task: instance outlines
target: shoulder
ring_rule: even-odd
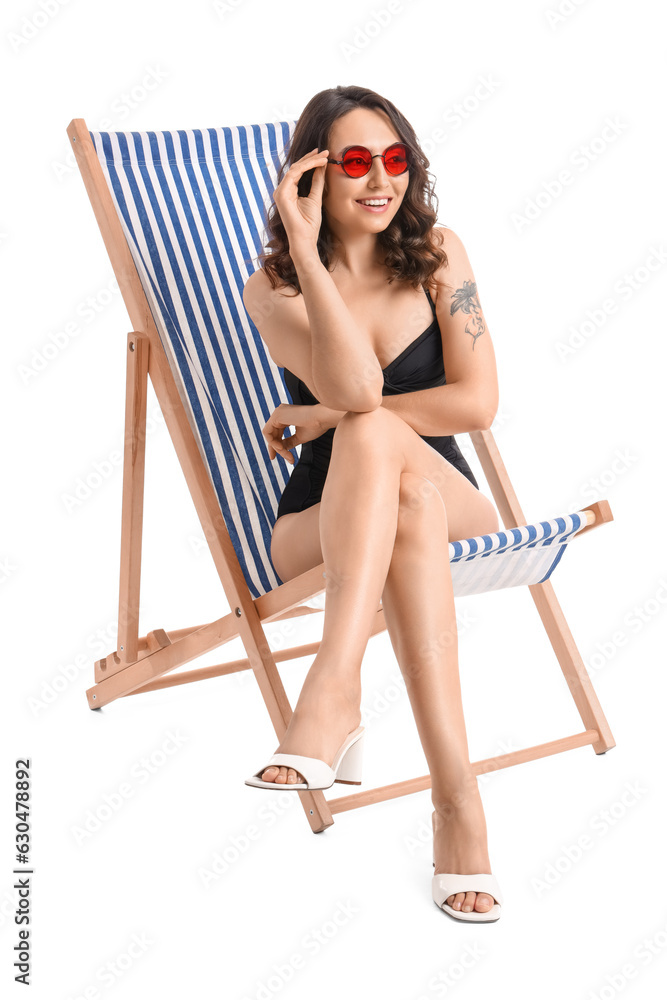
[[[246,280],[244,286],[244,298],[246,292],[251,292],[258,287],[257,286],[265,281],[269,282],[263,267],[259,267],[252,272]]]
[[[265,333],[271,334],[277,324],[281,325],[305,314],[305,308],[302,295],[293,286],[277,284],[274,288],[266,271],[259,266],[247,279],[243,289],[242,298],[245,309],[265,340]]]
[[[433,233],[439,247],[445,250],[448,258],[452,257],[455,264],[459,261],[462,255],[466,254],[465,248],[462,240],[456,231],[446,226],[433,226]],[[446,272],[448,265],[444,265],[435,273]]]
[[[246,309],[253,320],[260,292],[265,295],[270,291],[270,283],[268,277],[261,267],[250,274],[244,285],[242,295],[243,302]]]
[[[268,296],[272,298],[285,298],[292,299],[301,297],[299,291],[292,286],[284,285],[272,286],[271,281],[264,267],[258,267],[246,280],[243,290],[243,300],[246,307]]]
[[[435,270],[431,278],[432,286],[432,293],[436,302],[439,292],[445,294],[460,285],[464,274],[471,274],[470,262],[463,242],[459,235],[452,229],[446,226],[434,226],[432,231],[438,248],[444,250],[448,260]]]
[[[310,333],[310,326],[303,296],[291,286],[278,285],[273,289],[268,274],[258,268],[246,281],[243,292],[243,304],[277,367],[290,369],[312,392],[312,367]]]
[[[260,298],[264,298],[269,294],[275,292],[271,285],[267,272],[261,267],[259,267],[251,273],[244,284],[243,293],[243,300],[246,307],[255,305]]]

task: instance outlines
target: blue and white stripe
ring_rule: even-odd
[[[290,401],[281,370],[271,359],[242,302],[243,287],[266,241],[264,219],[296,121],[258,125],[166,132],[90,132],[114,201],[136,266],[184,405],[214,486],[226,524],[252,595],[257,598],[281,583],[270,558],[270,540],[280,497],[292,470],[281,460],[271,462],[261,430],[276,405]]]
[[[455,596],[463,596],[511,587],[543,582],[549,578],[560,560],[569,541],[586,523],[585,515],[574,513],[552,519],[450,543],[449,554]]]

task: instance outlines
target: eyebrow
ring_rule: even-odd
[[[372,149],[359,142],[353,142],[339,148],[339,151],[335,155],[336,159],[342,155],[343,151],[350,148],[358,146],[369,149],[372,154]],[[388,148],[395,144],[404,141],[399,138],[392,140],[381,150],[379,150],[380,154]],[[377,155],[376,153],[371,155]]]

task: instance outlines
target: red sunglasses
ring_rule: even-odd
[[[394,176],[402,174],[409,168],[409,149],[405,143],[398,142],[392,144],[381,154],[372,155],[368,149],[359,145],[347,147],[343,152],[341,160],[328,159],[328,163],[341,164],[345,173],[351,177],[362,177],[370,171],[373,159],[379,157],[383,160],[384,166],[387,173]]]

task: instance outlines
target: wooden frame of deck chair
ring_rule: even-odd
[[[128,334],[120,576],[118,648],[95,663],[95,684],[86,691],[90,709],[100,708],[118,698],[248,669],[253,670],[278,739],[282,738],[292,713],[276,663],[317,653],[319,641],[272,652],[263,625],[323,610],[312,601],[325,591],[324,563],[283,584],[270,561],[270,540],[279,498],[290,474],[286,462],[270,462],[261,429],[277,404],[290,401],[283,379],[242,304],[242,289],[264,244],[266,214],[281,163],[296,122],[161,132],[89,132],[83,119],[74,119],[66,129],[134,329]],[[571,538],[613,518],[604,499],[572,514],[527,525],[490,430],[470,434],[506,531],[449,543],[455,596],[527,584],[583,722],[584,730],[564,738],[472,763],[476,775],[589,744],[598,755],[616,745],[549,579]],[[139,600],[147,391],[150,376],[231,611],[214,622],[139,633]],[[332,824],[334,813],[430,788],[428,775],[327,801],[322,791],[298,791],[312,831],[320,832]],[[239,636],[248,657],[174,674],[175,669]],[[371,635],[386,629],[381,603]]]

